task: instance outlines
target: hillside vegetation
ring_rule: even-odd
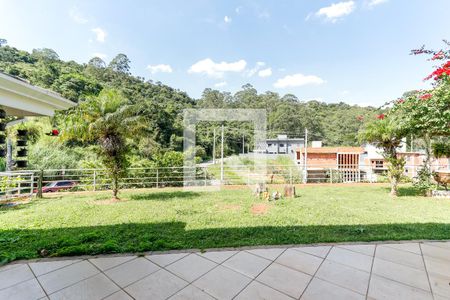
[[[249,84],[244,85],[241,90],[234,94],[206,88],[200,99],[193,99],[184,92],[172,87],[130,74],[130,61],[125,54],[119,54],[108,63],[97,57],[93,58],[86,63],[61,60],[56,52],[51,49],[35,49],[30,53],[4,44],[0,46],[0,71],[27,80],[32,84],[58,92],[64,97],[78,103],[97,96],[104,90],[111,90],[127,100],[127,105],[144,105],[146,117],[150,122],[145,136],[127,141],[131,148],[131,162],[140,166],[156,162],[160,165],[168,163],[164,156],[173,157],[182,151],[183,143],[182,111],[186,108],[261,108],[267,110],[268,124],[268,136],[287,134],[292,137],[303,136],[304,129],[308,128],[311,139],[322,140],[326,146],[343,145],[358,145],[357,133],[366,120],[374,118],[376,109],[372,107],[362,107],[341,102],[332,104],[316,101],[305,102],[291,94],[282,95],[269,91],[260,93]],[[50,119],[41,118],[26,125],[34,128],[35,137],[30,148],[30,168],[48,167],[57,168],[65,168],[98,165],[96,158],[89,149],[95,145],[91,143],[69,142],[53,137],[49,137],[43,134],[53,128],[64,129],[65,117],[74,112],[70,111]],[[225,155],[232,155],[242,151],[242,137],[251,151],[253,128],[251,123],[225,122]],[[212,156],[213,132],[216,127],[217,145],[220,144],[219,129],[220,124],[210,123],[201,123],[197,128],[197,158],[208,159]],[[173,161],[183,161],[177,158]]]

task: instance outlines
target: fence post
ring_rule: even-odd
[[[37,193],[36,197],[38,198],[42,198],[43,197],[42,192],[43,180],[43,170],[40,170],[38,180]]]
[[[96,176],[97,178],[96,174],[97,176],[96,170],[94,170],[93,177],[93,191],[96,191]]]
[[[159,186],[159,170],[157,167],[156,172],[156,188],[160,187]]]
[[[206,168],[203,168],[204,178],[204,185],[207,186],[207,177]]]
[[[31,174],[30,183],[31,181],[30,193],[30,197],[34,196],[33,195],[34,185],[34,172],[32,172]]]
[[[293,183],[292,176],[292,169],[293,168],[289,167],[289,171],[290,181],[290,185],[294,184]]]
[[[330,170],[330,182],[332,185],[333,181],[333,172],[332,168],[328,169]]]

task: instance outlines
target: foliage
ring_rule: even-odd
[[[414,178],[413,185],[422,195],[427,195],[428,193],[434,185],[433,179],[433,173],[426,164],[418,171],[418,172],[416,177]]]
[[[72,110],[66,117],[64,123],[65,127],[62,136],[66,141],[78,141],[84,143],[92,143],[98,146],[98,154],[107,170],[112,181],[111,184],[113,192],[113,197],[116,198],[119,190],[119,181],[126,174],[126,170],[129,165],[127,155],[129,152],[129,146],[125,138],[135,137],[145,125],[145,117],[139,114],[140,110],[116,91],[112,90],[103,90],[98,97],[88,99],[72,109]]]
[[[383,155],[388,163],[388,176],[391,186],[391,196],[398,196],[398,184],[402,178],[405,162],[405,158],[397,156],[397,151],[405,135],[404,131],[400,128],[396,122],[390,118],[386,118],[383,114],[378,116],[378,119],[367,124],[365,128],[360,132],[359,137],[361,141],[373,144],[377,147],[383,149]]]
[[[450,142],[448,141],[439,141],[441,142],[436,142],[432,145],[432,149],[434,157],[438,158],[445,157],[449,157],[450,159]]]

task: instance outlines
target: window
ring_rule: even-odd
[[[376,160],[375,163],[375,168],[383,168],[383,161],[381,160]]]
[[[272,147],[272,143],[268,143],[268,147]]]
[[[284,147],[286,145],[282,144],[279,144],[279,147]]]

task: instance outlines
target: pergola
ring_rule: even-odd
[[[45,89],[34,86],[19,78],[0,72],[0,108],[6,111],[7,115],[20,117],[33,116],[52,116],[56,110],[64,110],[76,105],[77,104],[64,98],[58,94]]]

